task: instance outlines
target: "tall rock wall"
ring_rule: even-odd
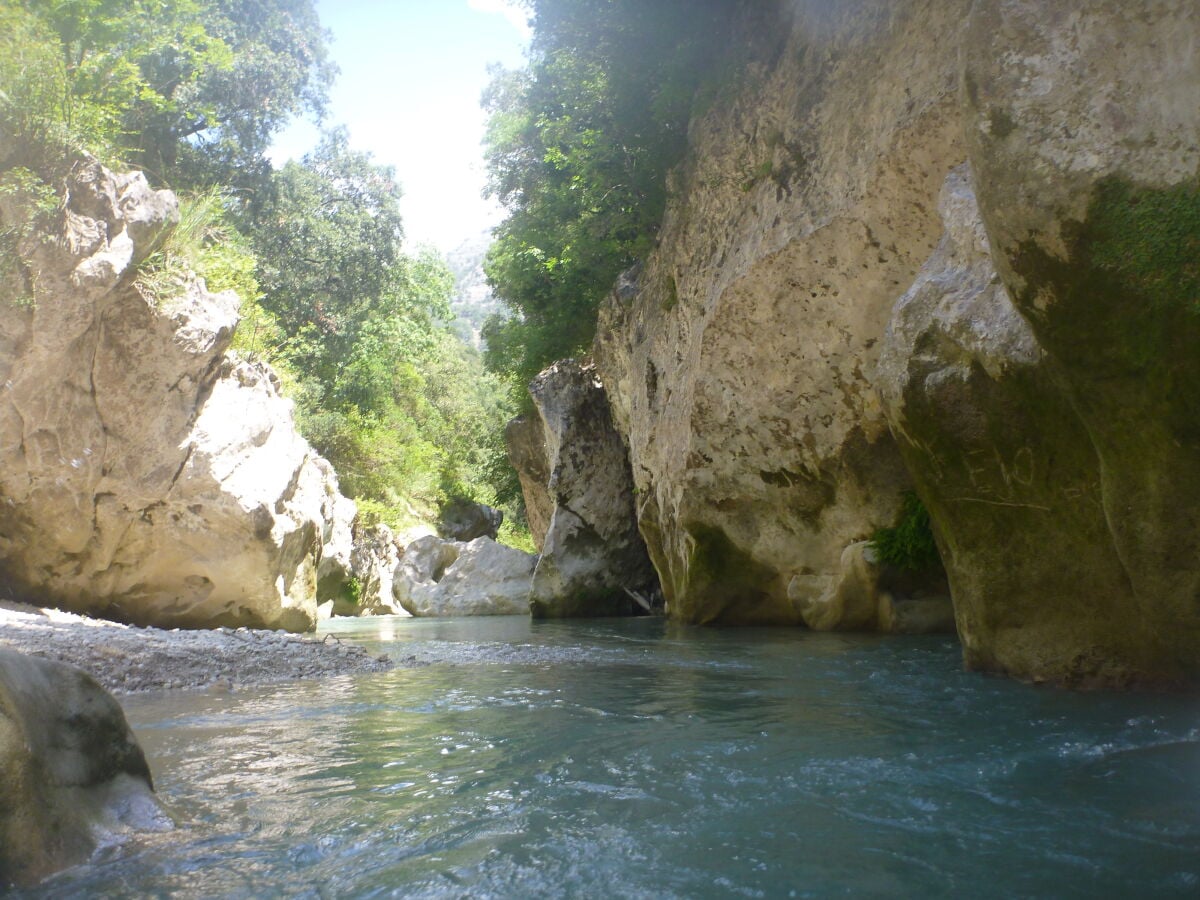
[[[339,496],[333,472],[296,433],[291,412],[270,369],[226,357],[238,313],[234,294],[209,294],[198,280],[181,286],[178,296],[155,303],[135,285],[136,270],[177,215],[171,193],[151,191],[142,175],[117,176],[94,162],[81,162],[70,173],[54,233],[28,233],[18,249],[22,260],[0,295],[0,526],[0,579],[6,594],[142,624],[173,626],[258,625],[303,630],[315,622],[317,576],[325,545],[347,529],[353,506]],[[0,201],[0,220],[11,224],[25,215],[11,195]]]
[[[629,443],[640,524],[674,617],[693,622],[805,622],[814,627],[849,627],[871,616],[833,616],[853,544],[893,520],[901,491],[912,483],[928,507],[947,571],[966,661],[971,667],[1072,684],[1176,683],[1200,679],[1200,106],[1200,7],[1190,0],[1049,4],[1026,0],[869,0],[840,4],[743,4],[745,33],[731,42],[746,49],[709,111],[692,123],[690,160],[676,174],[658,248],[636,276],[624,280],[603,307],[595,352],[617,424]]]
[[[979,413],[963,418],[963,404],[946,413],[926,395],[924,410],[910,385],[897,417],[942,533],[966,659],[974,667],[1072,683],[1176,682],[1200,679],[1200,206],[1200,7],[1189,0],[1158,0],[1136,4],[1105,0],[1078,9],[1017,0],[979,0],[974,7],[964,45],[963,107],[979,210],[999,280],[1041,358],[1000,372],[981,364],[967,377],[936,377]],[[936,478],[939,465],[961,473]]]
[[[963,0],[871,0],[842,4],[804,0],[794,3],[754,4],[737,43],[754,48],[691,131],[693,156],[676,178],[659,245],[634,284],[621,286],[603,307],[595,355],[620,430],[628,437],[640,528],[660,576],[671,616],[690,622],[801,623],[803,609],[833,589],[844,549],[894,520],[908,477],[872,384],[879,346],[892,306],[936,245],[942,231],[935,200],[947,172],[964,158],[958,97],[958,49],[969,4]]]

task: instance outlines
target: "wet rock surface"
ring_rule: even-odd
[[[118,703],[85,672],[68,665],[0,648],[0,884],[33,882],[61,868],[87,861],[99,845],[114,842],[133,832],[170,830],[174,825],[154,797],[150,770]]]

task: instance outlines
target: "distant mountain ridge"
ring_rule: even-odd
[[[463,242],[453,250],[446,254],[446,261],[454,277],[455,286],[450,305],[455,317],[453,324],[455,332],[465,341],[477,349],[481,348],[480,332],[484,322],[491,314],[503,312],[503,303],[494,296],[487,282],[483,266],[486,254],[493,240],[490,227]]]

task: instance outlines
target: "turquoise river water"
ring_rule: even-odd
[[[691,629],[649,619],[554,623],[503,618],[466,620],[337,620],[326,630],[411,664],[388,674],[225,693],[171,692],[123,700],[179,829],[114,849],[94,864],[58,875],[26,897],[515,897],[1200,897],[1200,701],[1177,695],[1075,694],[962,672],[958,647],[951,639],[821,635],[800,631]]]

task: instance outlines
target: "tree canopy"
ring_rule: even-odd
[[[195,271],[214,289],[235,288],[243,298],[235,349],[271,361],[294,400],[301,432],[335,465],[344,491],[357,500],[365,517],[397,523],[430,516],[440,500],[462,495],[515,508],[514,476],[501,465],[503,425],[512,412],[498,380],[484,372],[478,353],[454,337],[449,328],[452,276],[436,252],[405,249],[395,173],[351,148],[345,131],[332,130],[306,158],[275,170],[264,155],[274,135],[297,112],[321,113],[333,71],[312,0],[0,0],[0,189],[53,192],[61,167],[85,149],[112,166],[140,166],[154,183],[174,187],[182,199],[181,222],[160,250],[144,263],[136,284],[152,303],[179,289]]]
[[[219,182],[242,185],[266,178],[270,168],[263,157],[273,135],[297,112],[321,113],[334,70],[327,57],[326,40],[311,0],[57,0],[53,2],[0,1],[0,120],[17,148],[44,159],[54,151],[81,149],[143,167],[159,183],[192,188]]]
[[[484,101],[490,115],[486,146],[491,191],[510,211],[499,229],[486,266],[491,285],[514,315],[492,319],[485,329],[488,366],[522,385],[552,360],[584,351],[594,335],[596,309],[618,274],[651,248],[666,202],[666,174],[686,151],[688,122],[696,93],[706,77],[734,4],[729,0],[663,0],[652,4],[634,0],[529,0],[535,32],[529,64],[524,70],[497,72]]]

